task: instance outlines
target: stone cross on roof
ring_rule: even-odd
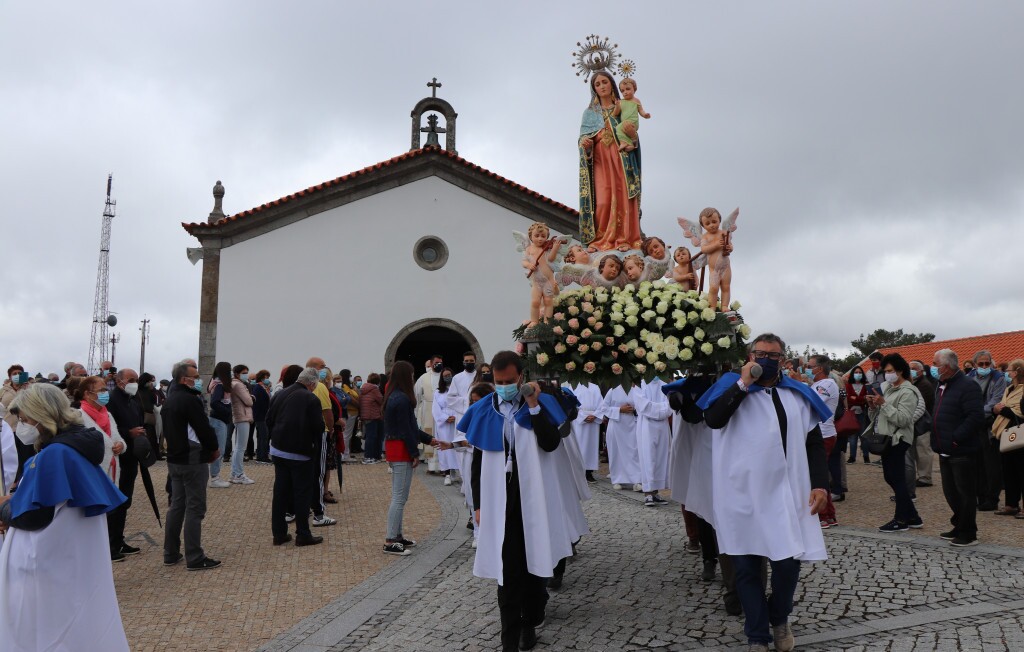
[[[432,88],[432,97],[436,97],[436,93],[438,88],[440,88],[443,84],[438,82],[435,76],[430,83],[429,81],[426,85]]]

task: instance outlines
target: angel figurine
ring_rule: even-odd
[[[621,260],[614,254],[605,254],[599,261],[596,267],[591,268],[584,277],[582,284],[587,286],[608,288],[617,287],[622,288],[625,284],[625,280],[622,271],[623,266]]]
[[[667,271],[671,268],[671,259],[668,254],[667,248],[663,240],[657,237],[646,237],[641,244],[641,253],[643,254],[644,272],[642,280],[654,281],[666,276]]]
[[[529,228],[525,235],[520,232],[512,232],[519,245],[516,251],[523,251],[522,267],[528,270],[527,277],[532,283],[529,326],[534,326],[540,322],[542,318],[546,321],[552,317],[555,299],[560,291],[556,279],[556,268],[554,264],[561,252],[561,248],[566,242],[556,237],[550,237],[550,229],[545,223],[535,222]]]
[[[702,268],[706,264],[707,256],[701,253],[697,258],[692,258],[688,248],[681,246],[674,249],[673,258],[675,265],[671,271],[665,274],[687,291],[692,290],[698,290],[697,286],[696,269]]]
[[[684,235],[707,256],[707,263],[710,270],[710,279],[708,295],[709,306],[716,310],[728,310],[731,296],[731,269],[729,257],[733,249],[730,239],[731,233],[736,230],[736,222],[739,212],[738,207],[723,221],[717,208],[704,208],[699,217],[699,224],[695,224],[683,218],[679,218],[678,222],[683,229]],[[718,301],[721,292],[721,302]]]
[[[563,258],[561,268],[556,271],[556,279],[559,285],[563,289],[575,284],[582,286],[587,273],[592,270],[595,262],[590,254],[586,251],[586,247],[574,239],[570,239],[567,250]]]

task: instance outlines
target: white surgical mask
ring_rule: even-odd
[[[896,383],[898,377],[896,373],[892,372],[893,373],[887,373],[884,375],[885,381],[891,384]]]
[[[139,386],[137,382],[133,382],[125,384],[124,391],[130,396],[134,396],[137,394]]]
[[[23,422],[19,422],[16,429],[16,437],[25,445],[34,445],[38,439],[39,435],[39,432],[36,426]]]

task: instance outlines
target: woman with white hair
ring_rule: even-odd
[[[21,391],[11,407],[18,417],[17,434],[24,441],[34,440],[38,453],[25,464],[23,475],[14,495],[0,497],[0,531],[5,534],[0,556],[0,632],[3,639],[1,647],[8,652],[81,649],[83,645],[95,650],[128,651],[113,582],[106,518],[99,518],[127,500],[99,466],[104,456],[104,434],[83,425],[80,412],[72,409],[66,395],[53,385],[39,383]]]

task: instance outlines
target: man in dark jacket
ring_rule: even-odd
[[[312,391],[320,381],[317,368],[307,367],[300,373],[296,382],[272,396],[266,417],[271,439],[270,453],[275,469],[275,479],[272,503],[272,529],[274,545],[281,545],[292,540],[285,517],[286,513],[294,513],[296,527],[295,546],[317,545],[323,541],[323,536],[312,536],[309,524],[309,509],[319,476],[319,458],[314,455],[319,449],[324,426],[320,400]]]
[[[931,447],[930,430],[916,437],[914,448],[915,475],[913,479],[908,481],[913,483],[910,488],[923,487],[933,486],[932,473],[934,462],[934,457]],[[933,413],[935,390],[935,386],[930,377],[928,369],[922,360],[914,360],[909,363],[911,368],[912,382],[921,394],[924,401],[927,414],[929,419]]]
[[[166,517],[164,551],[164,564],[169,566],[179,563],[183,557],[180,551],[182,527],[184,523],[185,555],[188,570],[204,570],[218,567],[222,563],[206,556],[201,544],[201,529],[206,510],[206,490],[209,473],[208,463],[220,455],[216,435],[205,413],[201,396],[199,373],[193,361],[184,361],[175,365],[172,375],[172,383],[161,411],[164,435],[167,447],[167,469],[172,488],[172,501]]]
[[[956,354],[948,348],[934,353],[933,365],[937,369],[938,383],[935,394],[931,440],[932,449],[939,454],[943,493],[953,513],[951,520],[954,529],[939,535],[944,539],[950,540],[952,545],[960,547],[977,544],[977,477],[976,458],[981,440],[980,433],[984,425],[983,401],[980,386],[961,372]]]
[[[999,440],[994,438],[990,434],[995,417],[994,406],[1001,402],[1006,385],[1005,377],[995,366],[995,362],[990,352],[982,349],[973,355],[973,369],[966,375],[978,383],[982,395],[985,424],[980,436],[980,451],[978,457],[978,511],[993,511],[998,508],[1000,494],[1002,490],[1002,460],[999,450]]]
[[[107,514],[108,530],[112,561],[123,561],[124,556],[139,553],[141,549],[127,544],[124,539],[124,532],[127,510],[131,507],[134,488],[139,469],[139,464],[134,452],[134,439],[139,436],[145,436],[144,415],[141,403],[137,397],[138,387],[138,374],[132,369],[119,369],[115,376],[115,388],[110,393],[110,399],[107,408],[125,442],[125,449],[118,459],[121,466],[118,488],[127,498],[126,502]]]

